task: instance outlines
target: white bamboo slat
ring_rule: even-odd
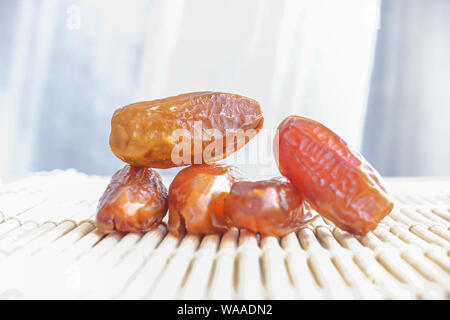
[[[305,228],[281,238],[262,236],[246,230],[231,229],[222,235],[201,236],[188,234],[181,238],[174,237],[163,224],[144,234],[120,234],[102,235],[95,228],[94,218],[98,199],[108,183],[109,178],[86,175],[71,169],[37,173],[0,186],[0,295],[12,289],[19,298],[123,299],[418,299],[450,299],[450,179],[385,179],[395,201],[395,207],[391,214],[382,221],[376,230],[363,237],[356,237],[337,228],[330,222],[320,218]],[[167,187],[172,179],[164,176],[164,181]]]

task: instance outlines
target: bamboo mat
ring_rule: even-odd
[[[195,236],[189,234],[180,239],[168,234],[165,224],[143,235],[133,234],[104,236],[96,231],[93,222],[97,201],[107,185],[109,178],[85,175],[74,170],[56,171],[40,173],[0,186],[0,298],[119,299],[149,298],[166,299],[450,299],[450,179],[387,179],[387,184],[396,201],[395,209],[374,232],[364,237],[354,237],[320,218],[310,226],[280,239],[273,237],[263,237],[244,230],[233,229],[222,235]],[[166,187],[171,179],[165,179]]]

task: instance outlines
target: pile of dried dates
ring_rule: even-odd
[[[393,209],[393,202],[389,199],[381,177],[360,154],[352,150],[350,146],[332,131],[318,122],[298,116],[289,116],[279,125],[274,142],[275,157],[280,171],[283,176],[263,181],[248,181],[237,167],[217,163],[243,146],[259,132],[263,125],[263,118],[259,104],[255,100],[234,94],[215,92],[194,92],[157,100],[134,103],[115,110],[111,123],[110,147],[113,153],[128,164],[114,174],[98,205],[96,221],[98,229],[103,232],[144,232],[158,225],[169,211],[168,227],[171,232],[178,236],[186,232],[200,234],[221,233],[232,227],[243,228],[266,235],[283,236],[305,226],[317,217],[317,213],[352,234],[363,235],[376,228],[377,224]],[[187,166],[178,173],[167,190],[158,174],[153,168],[168,168]]]

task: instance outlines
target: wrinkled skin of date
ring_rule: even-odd
[[[337,135],[325,126],[315,121],[297,116],[290,116],[279,125],[277,134],[274,140],[274,151],[280,172],[291,181],[311,205],[319,214],[335,223],[339,227],[356,235],[364,235],[375,229],[377,225],[393,209],[393,203],[389,198],[381,177],[359,153],[351,149],[349,145]]]
[[[201,165],[196,165],[185,168],[178,173],[172,182],[169,189],[169,230],[177,236],[184,233],[185,231],[196,234],[202,234],[221,233],[227,230],[227,226],[223,215],[224,203],[224,198],[228,194],[232,184],[242,178],[242,174],[236,167],[219,164],[214,164],[210,165],[205,164]]]
[[[166,188],[163,184],[160,176],[156,171],[146,168],[140,168],[127,165],[114,174],[106,190],[100,199],[97,210],[96,223],[98,230],[104,233],[110,233],[114,231],[125,232],[145,232],[161,222],[167,211],[168,207],[167,197],[168,193]]]
[[[263,118],[259,104],[255,100],[234,94],[214,92],[194,92],[158,100],[139,102],[125,106],[115,111],[111,121],[110,147],[114,154],[122,160],[132,165],[156,168],[167,168],[192,164],[213,163],[226,157],[243,146],[262,128]]]
[[[246,229],[263,234],[273,236],[283,236],[300,228],[306,225],[316,218],[317,214],[312,211],[301,195],[290,182],[280,178],[263,181],[240,181],[233,184],[229,194],[225,199],[224,208],[225,219],[228,225]]]

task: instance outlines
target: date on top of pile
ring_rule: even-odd
[[[235,94],[216,92],[193,92],[158,100],[138,102],[123,107],[115,111],[111,121],[110,147],[114,154],[122,160],[132,165],[137,166],[156,168],[168,168],[195,164],[212,163],[225,158],[243,146],[259,132],[263,125],[263,117],[259,103],[252,99]]]

